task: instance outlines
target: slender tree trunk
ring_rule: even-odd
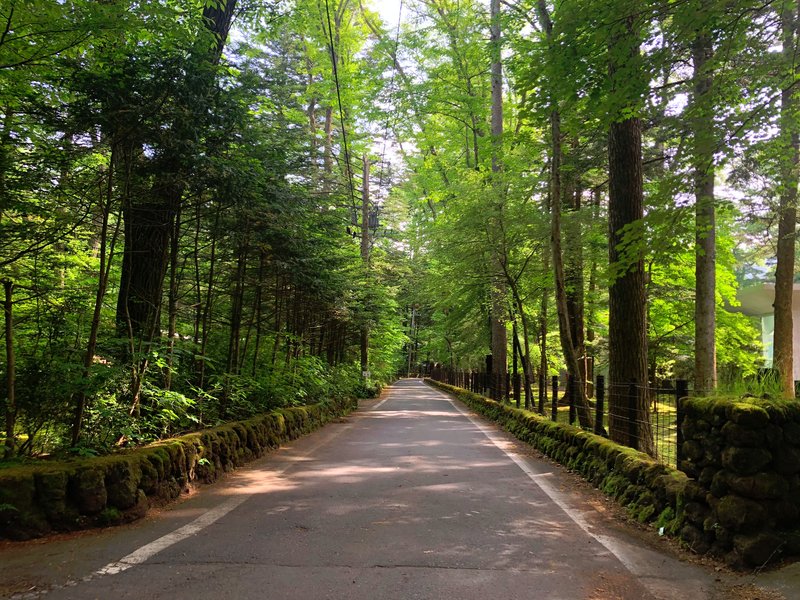
[[[788,82],[783,89],[780,119],[781,165],[781,179],[775,284],[774,365],[778,371],[784,397],[791,398],[795,397],[794,384],[793,320],[792,307],[796,236],[799,142],[797,114],[798,109],[797,88],[798,67],[796,54],[797,48],[798,7],[796,2],[787,2],[781,14],[781,21],[785,75]]]
[[[716,244],[714,171],[714,150],[715,146],[714,121],[711,99],[713,77],[709,63],[713,57],[713,44],[709,32],[699,31],[692,45],[693,65],[694,108],[696,112],[692,120],[694,145],[693,162],[696,210],[696,258],[695,269],[696,277],[695,300],[695,393],[711,393],[717,384],[715,334],[716,310]],[[700,4],[707,5],[709,0],[705,0]]]
[[[529,325],[527,317],[524,312],[524,307],[517,285],[512,287],[512,294],[514,298],[516,309],[520,317],[523,331],[523,339],[524,353],[522,357],[523,377],[524,381],[525,399],[525,410],[532,410],[532,397],[533,371],[530,359]],[[519,344],[518,339],[515,343]]]
[[[578,364],[578,381],[582,381],[583,394],[588,397],[588,391],[590,383],[587,370],[585,336],[585,321],[584,264],[583,260],[584,256],[581,214],[582,189],[578,186],[570,185],[564,199],[568,218],[564,224],[565,238],[561,237],[566,243],[564,272],[566,299],[571,337]]]
[[[262,250],[259,256],[259,261],[258,278],[256,290],[256,295],[254,303],[254,312],[255,338],[251,374],[252,378],[256,376],[261,343],[262,331],[262,310],[264,281],[267,253]]]
[[[202,389],[205,384],[206,352],[208,346],[209,328],[209,320],[211,311],[216,269],[216,259],[217,237],[219,230],[219,224],[222,208],[221,204],[218,204],[215,216],[209,260],[209,269],[206,293],[201,322],[201,338],[198,362],[198,388]]]
[[[6,458],[12,457],[15,451],[17,406],[16,405],[16,380],[13,313],[13,297],[14,283],[6,278],[3,282],[4,292],[4,317],[6,361],[6,390],[7,394],[5,410],[5,445],[4,454]]]
[[[566,285],[561,244],[561,162],[562,158],[560,120],[560,116],[557,111],[552,111],[551,117],[552,152],[551,179],[551,242],[556,304],[559,321],[559,330],[562,349],[570,378],[574,381],[583,381],[573,337],[566,290]],[[584,385],[572,386],[573,393],[577,392],[578,396],[576,400],[579,420],[582,427],[591,429],[590,409]]]
[[[167,365],[164,376],[164,385],[167,390],[171,389],[175,342],[177,331],[177,304],[179,283],[178,278],[178,267],[181,220],[181,214],[179,209],[174,219],[173,229],[170,242],[170,257],[169,261],[170,281],[168,297],[168,340]]]
[[[116,167],[116,152],[112,149],[108,173],[108,177],[105,194],[106,198],[100,204],[102,218],[99,242],[99,257],[98,282],[95,298],[93,313],[83,366],[83,375],[84,383],[77,395],[71,431],[71,444],[74,448],[79,443],[82,429],[87,397],[86,387],[90,376],[99,334],[102,308],[106,294],[117,240],[120,228],[121,219],[118,219],[110,240],[108,234],[109,222],[113,193],[114,171]],[[127,174],[125,186],[129,184]]]
[[[370,240],[369,223],[370,201],[370,163],[368,157],[364,154],[363,161],[363,174],[361,220],[361,257],[367,289],[370,284]],[[369,330],[368,315],[365,314],[360,333],[360,360],[362,376],[365,380],[369,379],[368,375],[369,369]],[[370,307],[364,306],[365,312]]]
[[[498,224],[492,228],[499,229],[504,219],[504,191],[501,179],[503,142],[503,100],[501,18],[500,0],[491,0],[490,5],[491,20],[490,33],[490,42],[492,58],[491,67],[491,90],[492,104],[491,108],[492,166],[494,194],[493,212]],[[502,275],[506,252],[504,247],[494,252],[492,269],[496,273],[492,285],[491,335],[492,368],[495,376],[502,382],[506,381],[508,339],[505,319],[507,303],[506,297],[507,291],[506,282]],[[504,239],[498,242],[505,246]],[[477,145],[476,147],[476,165],[477,163]]]
[[[548,362],[548,346],[547,342],[548,324],[548,290],[542,288],[539,318],[539,333],[540,357],[539,374],[538,407],[540,414],[544,414],[544,408],[548,400],[548,377],[549,373]],[[546,251],[542,253],[542,261],[543,273],[550,273],[550,253]],[[545,210],[548,210],[548,201],[544,200]]]
[[[563,260],[561,222],[562,184],[562,164],[563,158],[561,124],[561,117],[556,99],[550,98],[551,154],[550,189],[551,235],[551,247],[556,305],[559,322],[559,331],[562,350],[570,378],[574,381],[583,381],[576,348],[572,320],[569,309]],[[573,392],[577,392],[576,402],[578,409],[578,416],[582,427],[591,428],[590,408],[586,394],[586,385],[573,386]],[[553,40],[553,23],[545,0],[538,0],[536,7],[537,13],[552,50]],[[583,326],[581,322],[581,336]]]
[[[322,188],[324,193],[329,193],[331,189],[333,169],[333,106],[326,107],[325,116],[324,131],[325,137],[323,159],[323,184]]]
[[[233,375],[237,375],[239,371],[238,367],[240,363],[239,359],[241,338],[241,329],[244,299],[245,276],[248,250],[248,244],[246,238],[240,242],[237,254],[237,263],[231,300],[231,310],[228,354],[227,359],[226,372]]]
[[[625,228],[641,224],[643,217],[643,186],[641,124],[638,117],[630,117],[611,123],[609,135],[609,262],[616,271],[609,290],[609,384],[608,396],[610,433],[611,439],[653,455],[654,450],[647,395],[644,391],[647,385],[647,348],[645,279],[644,264],[641,255],[631,260],[626,252]],[[625,17],[627,21],[624,33],[615,35],[609,50],[609,76],[615,89],[626,88],[630,83],[631,65],[637,63],[639,52],[639,41],[633,26],[633,17]],[[620,68],[625,75],[625,82],[618,81]],[[624,11],[627,15],[631,8],[626,5]]]
[[[196,349],[200,342],[200,332],[203,310],[203,304],[202,283],[200,263],[200,244],[201,222],[201,214],[200,201],[197,205],[195,217],[194,246],[192,254],[194,265],[195,312],[193,338],[193,342]]]

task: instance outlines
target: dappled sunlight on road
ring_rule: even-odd
[[[269,547],[280,548],[282,564],[304,565],[322,546],[331,548],[327,561],[340,565],[400,565],[435,568],[502,569],[521,572],[547,572],[555,568],[565,568],[575,556],[610,561],[605,549],[590,543],[528,478],[444,397],[416,383],[394,388],[380,407],[354,415],[351,432],[329,447],[330,451],[318,451],[306,456],[285,456],[282,471],[259,470],[245,475],[233,492],[254,494],[247,504],[257,504],[260,528],[267,528],[252,539],[269,540]],[[238,517],[235,512],[225,519],[229,523]]]

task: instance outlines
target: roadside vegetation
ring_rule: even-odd
[[[774,387],[769,396],[793,397],[792,305],[800,127],[797,117],[798,7],[787,2],[626,0],[406,1],[394,5],[356,0],[164,0],[149,2],[7,0],[0,9],[0,198],[0,269],[4,307],[1,413],[7,458],[104,453],[284,407],[373,393],[398,373],[420,373],[433,366],[521,374],[525,398],[560,371],[583,383],[606,373],[609,437],[654,455],[649,397],[619,391],[675,378],[692,380],[693,394],[764,394],[759,322],[735,310],[737,289],[746,284],[775,283]],[[573,386],[580,424],[588,426],[592,386]],[[631,414],[640,431],[623,424]]]

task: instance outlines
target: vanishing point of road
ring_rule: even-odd
[[[397,600],[423,599],[490,600],[518,599],[621,600],[710,598],[714,580],[703,568],[679,561],[642,540],[606,515],[576,479],[442,394],[417,380],[404,380],[388,389],[380,400],[363,403],[360,410],[261,459],[179,503],[128,526],[0,547],[0,597],[61,599],[217,599],[221,598]]]

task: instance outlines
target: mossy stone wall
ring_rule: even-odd
[[[684,443],[680,468],[706,491],[703,499],[699,499],[687,526],[686,537],[695,540],[695,549],[700,552],[708,551],[724,557],[727,563],[742,567],[757,567],[787,555],[800,555],[800,403],[779,401],[693,398],[684,401],[684,420],[682,424]]]
[[[348,400],[280,410],[245,421],[238,422],[168,440],[146,447],[105,457],[82,459],[0,469],[0,538],[19,540],[42,536],[53,531],[67,531],[91,526],[127,522],[142,517],[153,503],[160,503],[176,498],[193,482],[212,482],[222,473],[232,470],[289,440],[294,439],[355,408],[357,402]]]
[[[576,472],[621,503],[639,521],[653,523],[667,534],[677,536],[695,552],[720,556],[731,566],[741,569],[759,567],[783,556],[800,554],[800,402],[718,399],[685,399],[682,427],[684,438],[680,471],[661,465],[648,456],[572,426],[555,423],[544,417],[519,410],[467,391],[429,380],[430,384],[455,395],[477,412],[495,421],[519,439],[532,445],[556,461]]]
[[[430,380],[426,381],[432,385],[456,396],[474,410],[496,422],[519,439],[535,447],[554,460],[578,473],[627,508],[632,517],[643,523],[652,522],[669,534],[678,534],[685,524],[687,503],[703,496],[703,491],[683,473],[659,463],[647,455],[576,427],[555,423],[544,417],[517,409],[468,391]]]

